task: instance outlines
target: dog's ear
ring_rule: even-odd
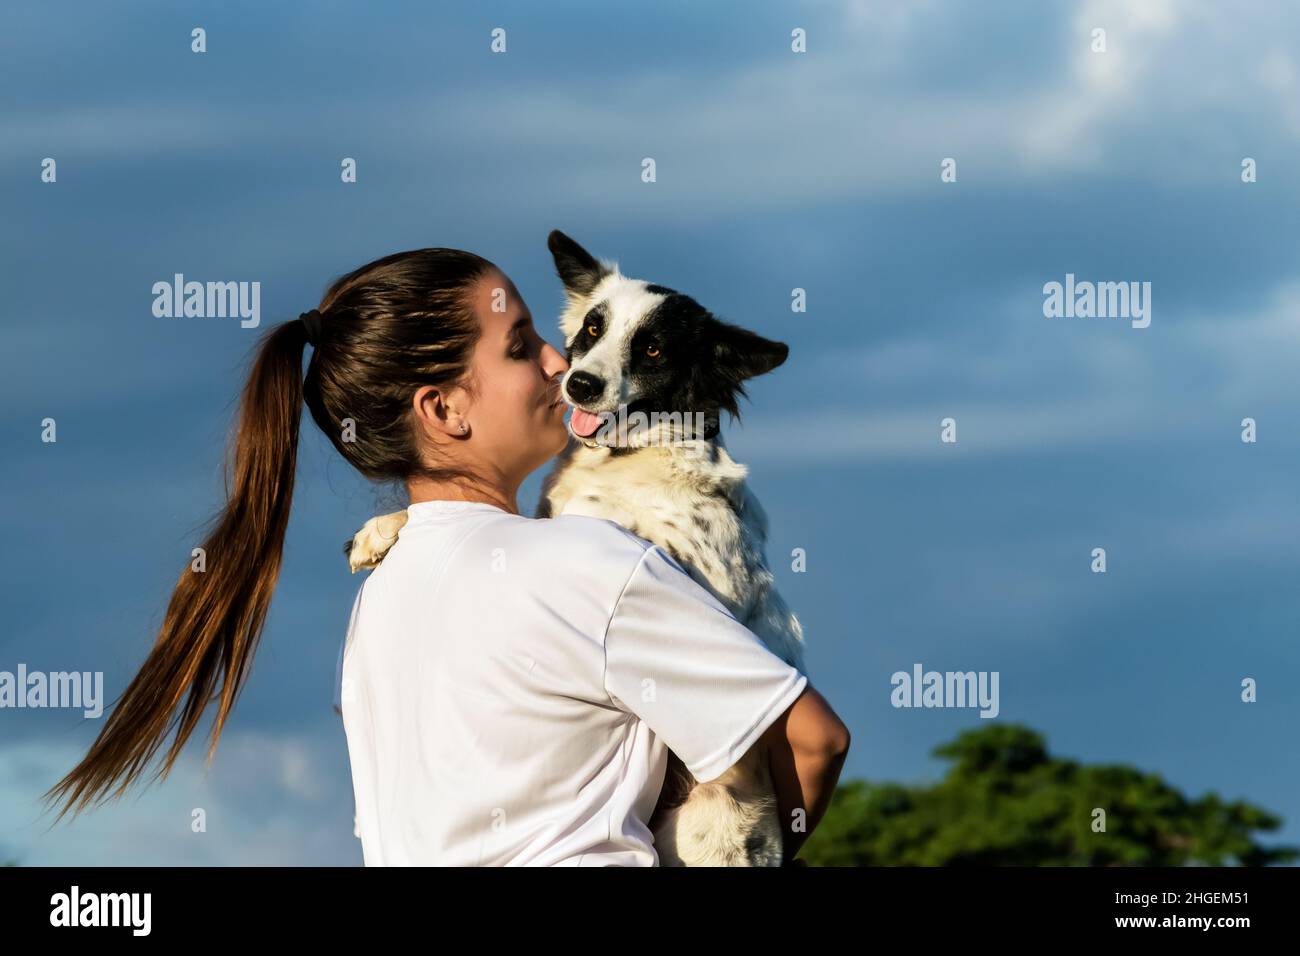
[[[553,255],[558,275],[571,298],[578,299],[589,295],[596,286],[610,271],[570,237],[558,230],[553,230],[548,237],[548,247]]]
[[[719,320],[713,351],[714,368],[727,379],[738,383],[773,370],[786,360],[789,350],[786,344],[765,338],[746,329]]]

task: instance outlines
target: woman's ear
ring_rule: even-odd
[[[468,429],[468,424],[464,417],[463,412],[466,406],[459,394],[462,390],[452,390],[446,393],[433,386],[421,386],[414,394],[412,400],[413,411],[421,432],[427,435],[436,432],[456,437],[463,435]]]

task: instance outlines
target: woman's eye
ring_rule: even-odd
[[[599,335],[598,327],[594,324],[589,324],[586,328],[587,332],[590,336],[595,337]]]
[[[525,357],[526,351],[521,341],[508,353],[513,358],[519,359]]]
[[[647,345],[646,355],[651,358],[657,358],[660,354],[660,348],[656,345]]]

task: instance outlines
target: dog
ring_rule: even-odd
[[[570,367],[563,380],[563,398],[574,408],[569,423],[570,441],[543,482],[536,518],[575,514],[609,519],[661,547],[783,661],[803,671],[803,633],[799,622],[778,593],[766,559],[767,516],[746,484],[747,468],[729,456],[720,431],[722,411],[737,419],[745,381],[781,366],[789,347],[721,320],[690,297],[665,286],[623,276],[616,263],[600,262],[558,229],[547,240],[568,301],[559,321]],[[700,784],[672,754],[662,794],[650,824],[661,866],[780,866],[783,862],[782,828],[764,749],[756,746],[720,778]],[[352,571],[377,566],[406,520],[403,512],[371,519],[346,547]]]

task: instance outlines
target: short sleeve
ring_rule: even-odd
[[[615,704],[641,718],[702,783],[716,778],[734,765],[802,693],[809,679],[773,653],[705,588],[695,581],[658,545],[646,549],[617,602],[605,635],[605,689]]]

